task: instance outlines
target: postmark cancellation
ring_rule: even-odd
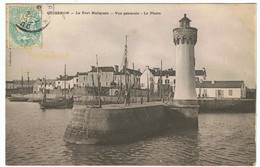
[[[47,27],[50,22],[50,18],[47,18],[44,14],[46,10],[44,9],[53,9],[52,5],[31,4],[29,5],[17,4],[15,5],[7,5],[7,26],[8,24],[7,31],[7,46],[11,48],[28,47],[42,47],[42,30]]]

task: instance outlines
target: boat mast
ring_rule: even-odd
[[[27,86],[29,89],[29,72],[27,70]]]
[[[43,103],[46,103],[46,74],[44,80],[45,80],[44,83],[44,92]]]
[[[23,67],[22,69],[21,81],[22,93],[21,92],[22,96],[24,92],[23,87]]]
[[[129,92],[128,91],[127,75],[127,65],[128,67],[127,52],[128,52],[127,49],[127,39],[128,35],[126,35],[125,46],[124,59],[124,63],[123,67],[125,78],[125,97],[126,95],[125,100],[125,104],[126,106],[128,102],[127,99],[128,101],[127,97]]]
[[[65,89],[64,87],[65,93],[64,95],[65,97],[66,100],[66,79],[67,81],[66,72],[66,65],[65,63],[64,76],[64,85]]]
[[[161,59],[161,63],[160,76],[160,98],[162,101],[162,61]]]
[[[98,99],[99,107],[101,108],[102,107],[101,103],[100,90],[100,78],[98,64],[98,55],[96,55],[96,59],[97,73],[98,87]]]
[[[149,81],[148,72],[147,74],[147,102],[149,102],[149,98],[150,96],[149,93],[150,95],[149,85]]]
[[[22,91],[22,95],[24,91],[23,88],[23,76],[22,74],[21,81]]]

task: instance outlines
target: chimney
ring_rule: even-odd
[[[134,69],[134,62],[133,64],[133,71]]]
[[[149,66],[146,66],[146,69],[149,69]]]
[[[115,72],[117,72],[118,74],[119,70],[119,66],[117,65],[114,66]]]
[[[212,80],[212,84],[215,84],[215,82],[216,81]]]
[[[95,67],[96,66],[91,66],[91,70],[94,71]]]
[[[137,70],[140,72],[140,69]]]
[[[207,75],[205,67],[203,67],[203,70],[204,74],[203,79],[206,80]]]

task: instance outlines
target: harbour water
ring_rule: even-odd
[[[6,164],[9,165],[232,165],[236,166],[253,165],[256,160],[255,137],[255,113],[215,113],[199,114],[199,129],[196,131],[187,130],[183,131],[167,132],[144,140],[130,143],[115,145],[81,145],[69,144],[63,141],[63,136],[67,125],[71,116],[71,109],[57,109],[41,110],[39,104],[27,102],[9,102],[7,99],[6,104]]]

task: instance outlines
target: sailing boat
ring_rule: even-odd
[[[40,107],[43,109],[60,109],[71,108],[73,107],[73,103],[74,101],[73,97],[72,97],[68,99],[67,100],[66,93],[66,64],[65,67],[65,78],[64,83],[65,87],[64,91],[65,89],[64,97],[58,98],[59,99],[49,100],[47,102],[46,95],[46,75],[45,77],[44,90],[44,94],[42,102],[40,102]]]

